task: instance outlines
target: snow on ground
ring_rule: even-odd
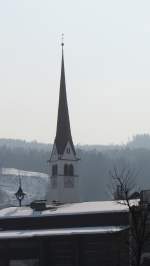
[[[35,177],[40,176],[38,177],[45,178],[43,177],[47,178],[48,175],[44,173],[37,172],[33,172],[21,170],[13,168],[2,168],[1,170],[1,174],[4,175],[21,176],[19,177],[27,176],[31,177]]]
[[[22,205],[25,205],[30,203],[31,201],[36,200],[45,199],[46,197],[47,190],[49,178],[47,174],[44,173],[32,172],[25,171],[11,168],[2,168],[0,172],[0,208],[1,208],[9,206],[18,206],[18,202],[14,194],[15,193],[17,192],[19,185],[19,178],[21,178],[22,188],[26,195],[23,201],[22,200]]]

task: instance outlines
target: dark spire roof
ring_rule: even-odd
[[[71,145],[72,149],[75,155],[75,150],[74,145],[72,139],[71,133],[69,116],[66,91],[65,75],[64,62],[64,58],[63,49],[64,43],[62,42],[62,53],[61,72],[60,85],[59,100],[58,115],[57,122],[57,126],[55,142],[58,154],[63,154],[67,143],[69,142]]]

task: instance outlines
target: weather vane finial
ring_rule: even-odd
[[[62,34],[61,38],[62,36],[61,41],[62,39],[61,45],[63,48],[64,44],[64,33],[62,33]]]

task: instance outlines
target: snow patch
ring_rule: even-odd
[[[17,192],[19,185],[19,177],[21,178],[22,188],[26,195],[23,201],[22,200],[22,205],[26,205],[31,203],[32,201],[37,200],[46,199],[47,189],[49,181],[49,177],[48,175],[44,173],[32,172],[25,171],[12,168],[2,168],[0,172],[0,208],[3,208],[9,206],[18,206],[18,202],[14,194],[15,193]]]

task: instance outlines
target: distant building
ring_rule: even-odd
[[[50,189],[48,197],[48,202],[57,201],[63,203],[67,203],[78,202],[80,201],[79,192],[79,180],[77,168],[78,160],[72,138],[71,131],[69,116],[67,100],[66,88],[65,77],[64,58],[64,54],[63,49],[64,43],[62,43],[62,51],[61,74],[60,83],[59,104],[58,111],[57,126],[56,135],[50,159],[49,161],[50,165]]]

